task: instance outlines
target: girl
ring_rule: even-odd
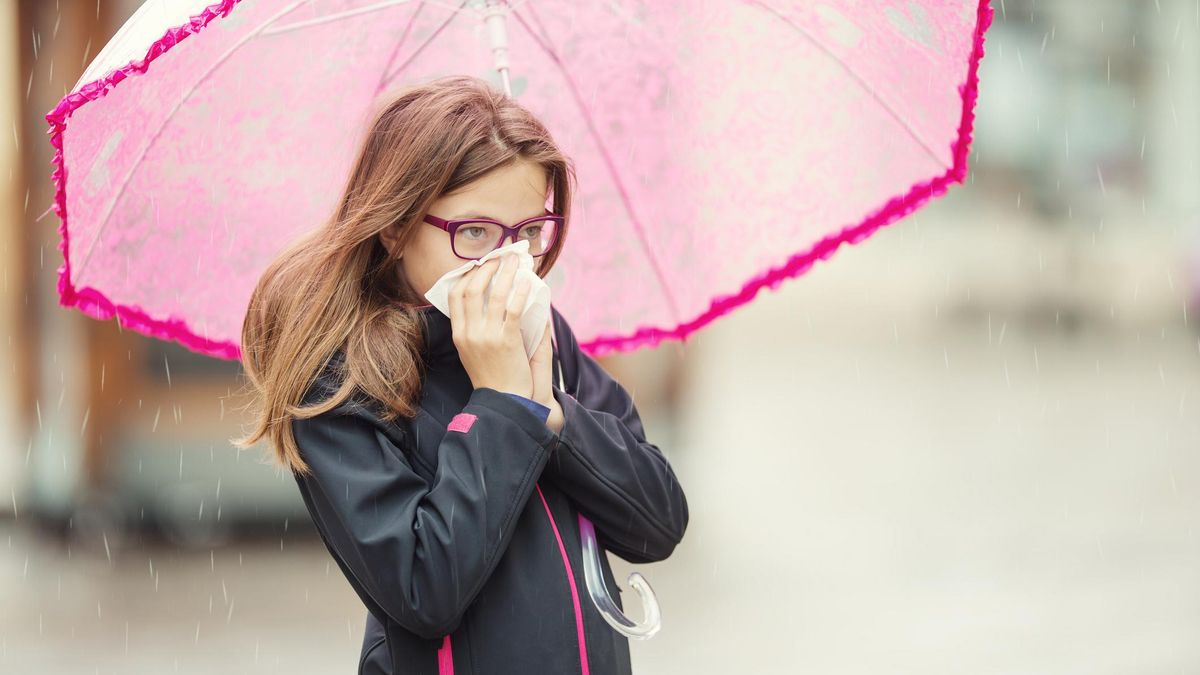
[[[285,251],[264,273],[253,293],[242,332],[243,364],[257,411],[254,432],[234,442],[245,448],[266,436],[279,460],[291,470],[325,546],[368,609],[358,673],[408,675],[611,674],[631,672],[627,639],[612,629],[592,605],[583,577],[578,514],[592,520],[600,545],[634,564],[667,559],[684,535],[689,515],[684,493],[662,452],[648,441],[630,395],[579,347],[563,315],[555,309],[537,353],[527,358],[518,326],[528,287],[520,284],[509,303],[516,265],[489,261],[461,277],[449,292],[449,318],[425,301],[424,294],[442,275],[519,237],[528,239],[539,277],[544,277],[565,245],[574,170],[542,124],[525,109],[478,78],[455,76],[404,89],[373,121],[332,220]],[[606,557],[602,568],[608,589],[618,589]],[[488,307],[483,311],[483,295],[494,280]],[[552,386],[552,375],[564,382],[566,391]],[[559,358],[552,359],[551,330]]]

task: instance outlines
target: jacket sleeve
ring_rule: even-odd
[[[547,420],[551,409],[529,398],[517,394],[505,392],[512,398],[520,402],[528,408],[535,412],[544,423]]]
[[[453,419],[439,445],[437,466],[428,482],[415,471],[404,449],[407,437],[399,425],[386,424],[363,405],[349,403],[311,419],[293,419],[293,429],[302,455],[314,472],[310,475],[294,474],[302,484],[302,495],[331,552],[369,609],[430,640],[453,632],[511,541],[517,515],[529,499],[558,439],[534,411],[505,393],[489,388],[476,388],[461,413]]]
[[[686,497],[662,450],[646,440],[641,419],[628,392],[591,357],[580,349],[566,321],[558,314],[555,331],[565,383],[574,396],[553,386],[553,394],[563,410],[564,424],[559,434],[561,441],[542,475],[560,486],[584,516],[593,522],[599,544],[632,563],[658,562],[668,557],[683,537],[689,519]]]

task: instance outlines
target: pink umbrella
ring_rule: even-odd
[[[47,115],[55,154],[56,213],[61,220],[60,302],[212,356],[236,360],[242,318],[255,281],[282,246],[319,224],[334,205],[365,124],[381,98],[408,82],[461,73],[491,77],[545,121],[576,166],[579,183],[570,241],[549,277],[556,305],[569,315],[582,347],[594,356],[680,338],[831,255],[844,241],[859,242],[964,179],[983,38],[992,16],[987,0],[781,2],[777,0],[662,2],[475,1],[458,3],[404,0],[177,0],[145,3],[94,60],[74,89]],[[653,632],[626,622],[626,634]]]
[[[508,7],[507,59],[514,71],[513,94],[547,123],[576,164],[580,184],[571,240],[550,277],[556,305],[570,316],[581,345],[595,356],[685,336],[834,252],[844,241],[858,242],[965,177],[979,58],[991,11],[986,1],[771,2],[596,3],[538,0]],[[254,281],[282,244],[315,226],[332,207],[371,106],[396,86],[449,73],[496,74],[488,36],[477,8],[404,0],[226,0],[146,2],[96,58],[74,89],[47,116],[55,149],[55,211],[61,219],[60,301],[103,320],[117,314],[125,327],[222,358],[237,359],[240,325]]]

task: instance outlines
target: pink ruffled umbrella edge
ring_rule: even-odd
[[[819,259],[828,259],[843,243],[859,243],[879,229],[904,217],[935,197],[943,195],[952,184],[962,183],[967,176],[968,158],[974,123],[974,110],[978,96],[978,66],[984,54],[985,35],[992,22],[994,12],[989,0],[980,0],[977,10],[977,20],[966,80],[959,88],[963,104],[958,134],[953,144],[953,164],[945,173],[932,179],[915,184],[905,193],[889,200],[879,209],[867,216],[862,222],[820,240],[809,250],[793,255],[782,265],[768,269],[747,281],[739,292],[714,299],[707,310],[691,321],[668,330],[645,325],[629,336],[599,336],[587,342],[581,342],[580,347],[594,356],[635,349],[645,345],[653,347],[665,339],[677,339],[682,341],[711,322],[749,302],[765,287],[775,290],[786,280],[803,274]]]
[[[241,0],[220,0],[189,19],[188,23],[168,30],[150,46],[145,57],[113,71],[65,96],[45,118],[49,125],[50,142],[54,149],[52,180],[55,187],[53,209],[60,219],[58,247],[64,259],[58,270],[58,288],[60,306],[77,307],[87,315],[104,321],[116,315],[120,325],[152,337],[175,341],[198,353],[229,360],[240,360],[241,351],[238,345],[228,341],[211,340],[195,333],[185,320],[176,318],[154,318],[138,306],[115,303],[102,292],[92,287],[76,288],[70,278],[69,236],[67,227],[66,190],[67,173],[64,164],[62,137],[71,114],[83,105],[103,97],[118,84],[130,76],[144,74],[151,63],[187,37],[197,33],[218,17],[227,16]]]

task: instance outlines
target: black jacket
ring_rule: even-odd
[[[474,389],[453,345],[450,319],[431,306],[424,306],[426,373],[417,417],[383,423],[373,402],[358,395],[326,414],[292,423],[301,454],[315,472],[312,477],[295,476],[305,504],[327,548],[369,611],[358,673],[406,675],[630,674],[629,640],[612,629],[595,609],[584,580],[578,516],[592,520],[599,545],[630,562],[645,563],[667,559],[684,535],[689,516],[685,495],[663,453],[647,440],[632,398],[579,345],[562,315],[552,309],[558,360],[568,393],[553,388],[566,420],[561,434],[553,433],[536,413],[511,395],[489,388]],[[305,404],[325,398],[336,388],[340,351],[305,395]],[[622,600],[606,556],[602,556],[604,579],[619,606]]]

